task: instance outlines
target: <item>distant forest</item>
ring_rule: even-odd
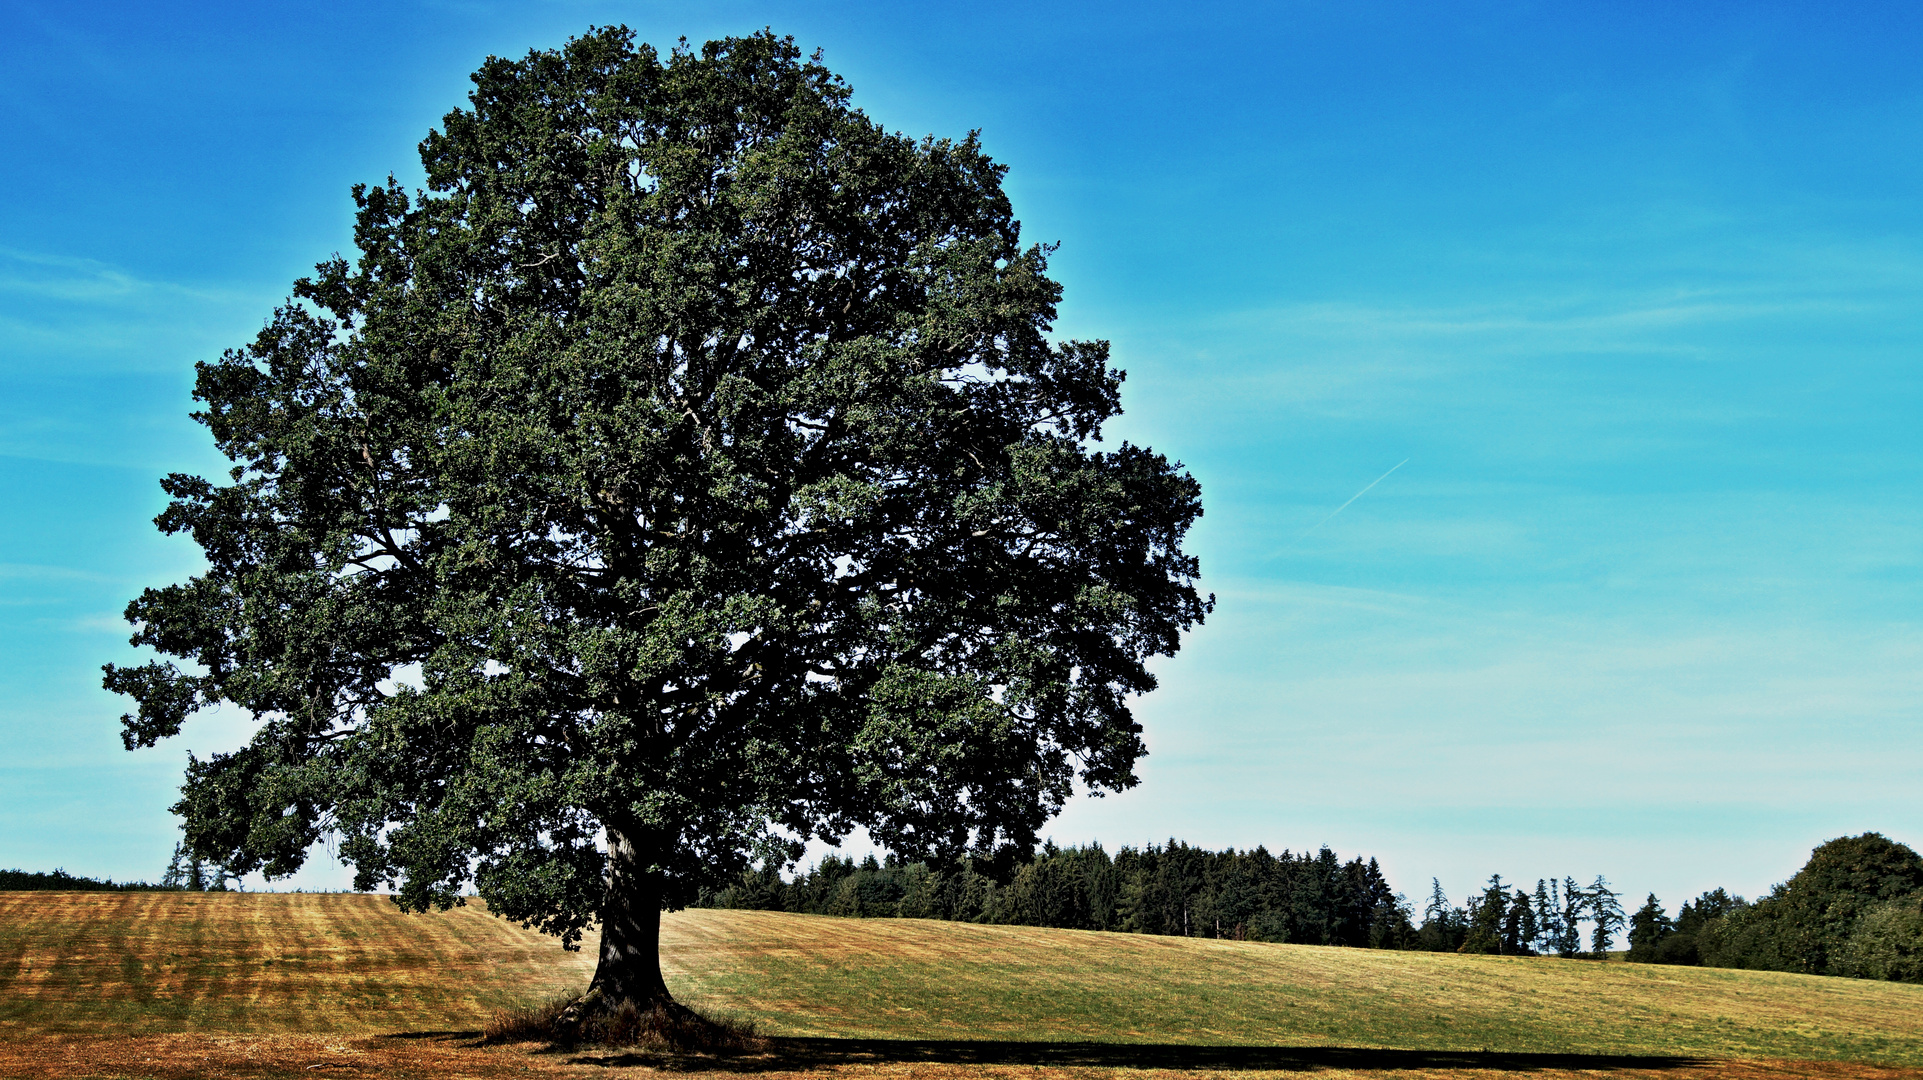
[[[862,917],[901,917],[1386,949],[1581,956],[1606,954],[1625,922],[1617,895],[1600,876],[1588,887],[1569,879],[1537,882],[1533,893],[1513,890],[1496,877],[1483,892],[1454,907],[1436,883],[1418,925],[1409,901],[1389,887],[1375,858],[1343,860],[1326,845],[1316,852],[1210,851],[1172,839],[1165,845],[1121,848],[1111,856],[1099,844],[1064,848],[1046,844],[1033,860],[1000,874],[965,865],[938,870],[920,862],[829,857],[787,882],[771,869],[747,873],[732,887],[704,892],[698,905]]]
[[[188,851],[184,844],[178,844],[160,883],[156,884],[140,881],[116,883],[109,879],[96,879],[70,874],[62,868],[50,872],[26,871],[18,869],[0,870],[0,891],[229,891],[229,881],[238,890],[240,878],[216,864],[202,859]]]
[[[1107,853],[1101,846],[1045,847],[1030,861],[999,872],[969,865],[935,868],[920,862],[829,856],[787,881],[771,868],[746,874],[732,887],[704,891],[696,906],[769,910],[853,917],[899,917],[1371,948],[1600,959],[1609,954],[1619,934],[1628,930],[1628,961],[1747,968],[1923,982],[1923,859],[1905,845],[1870,832],[1818,846],[1804,870],[1754,903],[1717,888],[1684,905],[1672,920],[1654,895],[1628,917],[1608,881],[1539,880],[1528,890],[1493,876],[1486,887],[1457,906],[1435,881],[1420,914],[1387,884],[1375,859],[1342,859],[1325,846],[1316,852],[1211,851],[1176,841]]]
[[[18,869],[0,870],[0,891],[150,891],[160,887],[143,882],[116,883],[110,880],[102,880],[73,875],[60,868],[50,872],[25,871]]]

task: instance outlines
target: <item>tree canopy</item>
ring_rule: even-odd
[[[958,141],[891,134],[852,107],[843,81],[772,32],[659,53],[616,27],[479,69],[469,100],[419,145],[429,190],[411,194],[395,181],[355,188],[357,257],[323,261],[252,342],[198,368],[196,416],[235,465],[224,480],[169,475],[159,528],[197,541],[208,567],[188,582],[147,590],[127,608],[136,643],[177,659],[106,669],[105,685],[137,702],[122,724],[130,750],[178,734],[192,712],[227,702],[260,721],[244,748],[191,761],[178,805],[191,851],[237,873],[291,874],[322,834],[334,834],[362,889],[389,883],[408,908],[453,904],[470,881],[494,911],[572,940],[602,923],[602,988],[626,997],[660,994],[658,971],[622,982],[619,957],[654,949],[651,918],[708,884],[862,827],[889,850],[936,861],[1024,852],[1078,784],[1097,793],[1131,786],[1143,745],[1128,702],[1157,684],[1145,665],[1209,612],[1182,540],[1201,510],[1199,485],[1151,449],[1102,441],[1123,381],[1104,342],[1052,338],[1060,286],[1047,275],[1048,248],[1023,242],[996,164],[973,135]]]
[[[1653,894],[1638,917],[1640,933],[1632,933],[1631,961],[1756,969],[1923,982],[1923,858],[1906,845],[1874,832],[1834,838],[1816,847],[1802,870],[1752,904],[1718,887],[1683,905],[1673,924],[1664,918]]]
[[[1699,934],[1698,948],[1706,965],[1825,974],[1857,974],[1849,961],[1853,939],[1865,917],[1885,906],[1923,900],[1923,855],[1874,831],[1859,835],[1838,837],[1817,846],[1802,870],[1753,904],[1736,904],[1723,919]],[[1923,956],[1923,934],[1913,933],[1904,948]]]

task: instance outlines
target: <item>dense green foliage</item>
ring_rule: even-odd
[[[1535,896],[1506,889],[1498,876],[1483,893],[1454,908],[1437,886],[1419,928],[1406,899],[1390,890],[1375,859],[1341,859],[1326,845],[1313,853],[1224,850],[1216,853],[1171,839],[1166,845],[1121,848],[1112,856],[1099,845],[1059,848],[1049,843],[1031,860],[1012,866],[936,865],[870,856],[860,862],[832,855],[788,882],[772,869],[746,872],[726,888],[704,890],[699,905],[859,917],[899,917],[1358,947],[1480,953],[1587,955],[1581,948],[1581,926],[1614,907],[1614,895],[1599,878],[1592,888],[1538,882]]]
[[[198,369],[199,419],[234,466],[224,481],[170,475],[161,529],[196,540],[208,569],[188,582],[147,590],[127,608],[137,644],[177,659],[106,669],[106,686],[135,700],[123,732],[130,750],[175,735],[193,711],[231,703],[261,722],[247,747],[191,762],[178,810],[194,853],[236,873],[290,874],[330,831],[362,889],[390,882],[409,908],[455,903],[470,879],[494,911],[573,939],[599,921],[606,957],[652,954],[650,915],[759,860],[792,860],[804,840],[864,829],[891,847],[937,860],[1022,853],[1073,790],[1130,787],[1143,745],[1128,702],[1156,685],[1146,666],[1210,610],[1181,542],[1201,510],[1197,482],[1148,448],[1099,442],[1122,383],[1103,342],[1053,339],[1057,298],[1043,247],[1023,242],[996,165],[975,141],[917,140],[885,131],[853,107],[842,80],[771,33],[660,55],[615,28],[477,71],[474,92],[420,146],[430,191],[356,187],[358,259],[324,261],[252,343]]]
[[[1830,961],[1832,973],[1871,979],[1923,983],[1923,891],[1901,898],[1883,902],[1864,911],[1847,939]]]
[[[1690,965],[1703,963],[1700,944],[1705,927],[1734,911],[1745,902],[1720,887],[1703,894],[1694,901],[1683,904],[1678,915],[1672,921],[1654,894],[1650,894],[1642,907],[1632,916],[1627,959],[1633,962]]]
[[[1685,904],[1672,923],[1652,894],[1637,915],[1631,937],[1631,961],[1715,966],[1923,982],[1923,859],[1913,849],[1875,833],[1834,839],[1816,848],[1803,870],[1752,904],[1718,889]]]
[[[32,872],[16,869],[0,870],[0,891],[153,891],[172,888],[166,885],[155,885],[144,882],[131,882],[117,883],[110,880],[89,878],[72,875],[61,869],[48,872]]]

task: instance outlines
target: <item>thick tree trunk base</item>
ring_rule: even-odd
[[[608,848],[596,969],[582,1004],[583,1009],[618,1008],[625,1004],[644,1011],[680,1009],[665,984],[659,964],[659,937],[663,891],[659,877],[649,869],[647,852],[633,830],[607,825],[606,830]]]
[[[765,1051],[767,1041],[756,1036],[751,1025],[712,1020],[668,998],[643,1005],[631,1000],[611,1000],[591,992],[564,1008],[553,1024],[554,1041],[570,1044],[646,1049],[669,1053],[732,1056]]]
[[[552,1040],[566,1043],[637,1047],[684,1053],[737,1054],[759,1050],[765,1042],[755,1037],[751,1026],[711,1020],[675,1001],[662,976],[658,953],[662,898],[661,882],[649,869],[645,840],[638,844],[636,830],[607,825],[608,860],[596,971],[585,995],[559,1008],[550,1007],[543,1021],[528,1013],[530,1024],[547,1026]]]
[[[607,992],[603,987],[591,985],[587,992],[572,1002],[562,1014],[562,1019],[568,1022],[575,1022],[587,1016],[602,1014],[624,1008],[632,1008],[641,1012],[664,1011],[673,1015],[690,1016],[696,1015],[693,1011],[666,994],[657,997],[645,998],[623,997]]]
[[[592,992],[579,998],[558,1000],[541,1007],[497,1014],[483,1029],[483,1044],[539,1043],[557,1047],[605,1046],[669,1054],[726,1057],[763,1053],[768,1049],[767,1040],[756,1036],[752,1025],[712,1020],[672,1000],[643,1006],[627,1000],[613,1002]]]

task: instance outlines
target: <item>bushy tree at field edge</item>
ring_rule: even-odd
[[[225,479],[170,475],[160,528],[195,539],[209,568],[185,583],[147,590],[127,608],[136,643],[182,661],[107,668],[105,685],[138,703],[123,725],[130,750],[176,734],[194,711],[230,702],[262,722],[247,747],[191,762],[178,809],[193,852],[236,871],[289,875],[330,831],[361,889],[388,882],[405,908],[452,905],[470,879],[491,910],[574,942],[598,923],[601,950],[590,996],[606,1002],[671,1003],[656,960],[659,913],[748,868],[791,861],[809,837],[839,838],[858,826],[893,850],[943,863],[965,856],[1008,863],[1073,791],[1128,788],[1144,746],[1127,702],[1156,685],[1145,666],[1209,611],[1181,542],[1201,510],[1198,484],[1164,457],[1127,443],[1096,449],[1122,382],[1103,342],[1050,339],[1058,296],[1043,247],[1023,244],[996,165],[973,139],[915,141],[883,130],[850,105],[845,83],[772,32],[659,54],[618,28],[480,68],[470,100],[420,145],[430,191],[356,187],[358,258],[324,261],[252,343],[198,369],[199,418],[234,465]]]

